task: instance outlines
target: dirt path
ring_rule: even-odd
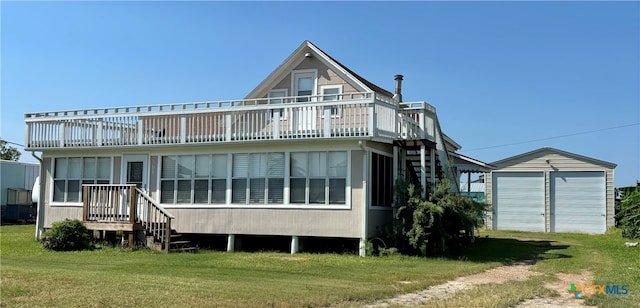
[[[516,306],[518,308],[536,308],[540,307],[544,308],[563,307],[573,308],[582,307],[589,307],[584,305],[582,301],[577,301],[574,296],[574,295],[568,292],[568,287],[571,283],[575,283],[577,285],[584,285],[591,284],[593,277],[589,272],[585,271],[580,274],[568,274],[560,273],[556,274],[557,280],[552,282],[546,283],[544,286],[549,289],[554,290],[560,294],[560,297],[548,298],[536,298],[525,301]]]
[[[477,274],[467,276],[459,277],[454,280],[438,285],[433,286],[426,289],[411,293],[399,295],[393,298],[383,300],[364,306],[368,308],[375,308],[395,306],[410,306],[417,305],[432,300],[437,300],[446,299],[454,296],[457,292],[469,289],[479,284],[494,283],[504,283],[510,281],[523,281],[540,274],[531,270],[531,266],[536,262],[532,260],[526,260],[507,266],[502,266]],[[588,284],[591,280],[591,276],[587,271],[579,275],[557,274],[558,280],[545,284],[545,287],[556,291],[562,296],[554,298],[541,298],[531,299],[519,304],[517,308],[548,307],[585,307],[581,301],[576,301],[572,297],[573,295],[567,292],[567,288],[571,283],[582,284]]]

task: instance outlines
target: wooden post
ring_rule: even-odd
[[[168,254],[169,251],[171,239],[171,218],[167,217],[166,216],[167,221],[166,225],[165,238],[165,250]]]
[[[89,205],[88,200],[88,191],[89,191],[87,186],[83,186],[83,212],[82,216],[83,222],[86,222],[88,218],[88,209]]]
[[[135,224],[136,212],[136,185],[130,185],[130,204],[129,222],[133,224],[134,222]]]
[[[133,243],[134,241],[134,232],[136,231],[130,231],[128,235],[128,248],[133,249],[134,247]]]

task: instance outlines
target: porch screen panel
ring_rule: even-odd
[[[66,190],[66,183],[68,166],[68,160],[65,158],[55,158],[54,185],[54,191],[53,202],[65,202],[66,200],[65,194]]]
[[[226,195],[226,189],[227,167],[227,154],[220,154],[218,155],[213,155],[211,165],[212,169],[210,173],[212,178],[211,181],[211,203],[225,203]]]
[[[67,202],[81,202],[80,193],[82,173],[82,158],[76,157],[78,158],[69,158],[69,165],[68,163],[69,170],[68,172],[69,174],[67,186]]]
[[[176,158],[171,156],[162,156],[161,177],[161,203],[175,203],[175,198],[174,194],[175,192],[175,181],[177,168],[176,167]]]
[[[284,153],[252,153],[250,154],[234,154],[232,191],[233,203],[248,204],[267,204],[282,203],[284,200],[284,162],[285,158]]]
[[[314,204],[346,204],[346,198],[347,152],[343,151],[333,151],[331,152],[305,152],[291,153],[290,190],[290,197],[291,203]]]
[[[82,202],[81,189],[81,184],[106,184],[110,183],[111,173],[111,157],[73,157],[71,158],[56,158],[54,166],[54,187],[53,202]]]
[[[291,153],[290,158],[290,203],[306,203],[306,188],[307,166],[307,153]]]
[[[326,163],[327,157],[327,152],[311,152],[307,155],[309,155],[309,203],[316,204],[324,204],[326,199],[325,193],[327,165]]]
[[[266,153],[253,153],[255,154],[250,154],[249,159],[250,166],[249,177],[250,188],[249,191],[249,203],[253,203],[264,204],[266,188],[266,174],[267,164]]]
[[[268,168],[267,172],[268,180],[268,203],[273,204],[284,203],[284,188],[285,166],[285,157],[284,153],[269,153],[267,166]]]
[[[210,155],[195,155],[195,165],[194,196],[194,203],[205,203],[205,204],[209,202],[209,190],[210,164]]]
[[[247,200],[247,186],[249,170],[249,154],[233,154],[232,191],[232,203],[238,203],[245,204]]]
[[[98,159],[97,157],[96,176],[96,184],[106,184],[110,183],[111,171],[111,158],[109,157],[99,157]]]
[[[328,163],[329,167],[328,169],[329,185],[328,189],[329,197],[329,204],[346,204],[346,190],[347,164],[347,152],[329,152],[328,157]]]
[[[199,204],[226,203],[227,154],[201,155],[192,155],[164,156],[162,160],[161,203],[186,204]],[[242,173],[243,157],[234,157],[239,160],[238,168],[235,169],[235,174]]]
[[[393,201],[393,191],[392,158],[387,156],[376,153],[372,153],[371,158],[371,188],[372,205],[377,206],[391,206]]]

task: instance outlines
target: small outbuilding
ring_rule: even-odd
[[[487,215],[487,227],[491,229],[548,232],[572,232],[601,234],[614,225],[614,170],[616,164],[552,148],[546,147],[490,163],[497,168],[489,173],[486,182],[486,195],[487,203],[492,204],[492,210]]]

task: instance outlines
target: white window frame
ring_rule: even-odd
[[[269,105],[276,105],[276,104],[280,105],[284,105],[286,102],[285,96],[286,98],[288,95],[288,89],[284,88],[282,89],[273,89],[269,91],[267,97]],[[287,108],[283,107],[284,108],[280,108],[280,120],[286,120],[287,118],[288,113]],[[272,93],[283,93],[285,94],[281,97],[271,97]],[[272,103],[272,100],[276,100],[278,99],[283,100],[279,103]],[[271,109],[271,118],[273,118],[273,114],[275,109]]]
[[[227,168],[225,165],[225,201],[221,202],[216,202],[212,201],[212,194],[211,185],[213,180],[222,180],[222,178],[216,177],[212,172],[214,161],[213,156],[220,155],[224,155],[227,166],[229,157],[225,154],[215,153],[199,153],[197,154],[176,154],[160,155],[158,160],[159,162],[158,182],[159,200],[163,206],[166,205],[176,206],[177,208],[188,207],[194,205],[207,205],[226,204],[226,191],[228,184],[227,184],[229,177]],[[179,156],[191,157],[193,160],[193,164],[190,177],[180,178],[178,171]],[[186,203],[179,203],[177,197],[178,181],[190,181],[190,202]],[[196,181],[203,181],[207,180],[207,203],[195,203],[196,185]],[[175,160],[176,172],[173,177],[162,177],[163,159],[165,157],[169,157]],[[173,181],[173,194],[171,203],[162,203],[162,181]],[[198,156],[203,156],[208,158],[208,176],[196,176],[196,170],[197,166],[196,161]]]
[[[317,89],[317,69],[306,69],[302,70],[296,70],[292,71],[292,79],[291,81],[292,95],[298,97],[298,80],[301,78],[306,78],[311,77],[313,81],[311,97],[308,102],[312,102],[316,101]],[[296,100],[295,102],[297,102],[297,98]]]
[[[303,153],[306,155],[306,159],[307,164],[305,172],[307,173],[304,177],[300,176],[292,176],[293,171],[292,169],[288,175],[289,185],[290,189],[289,193],[291,194],[291,179],[297,179],[304,180],[305,184],[304,191],[305,199],[304,203],[297,202],[290,204],[313,207],[318,206],[334,207],[349,206],[350,204],[350,196],[349,192],[350,188],[349,182],[350,178],[349,168],[350,169],[349,151],[332,151],[293,151],[289,153],[290,156],[295,153],[299,154]],[[329,156],[331,152],[344,152],[345,154],[347,169],[344,177],[332,176],[328,171],[325,175],[319,176],[310,176],[309,154],[313,153],[325,153],[325,167],[329,167],[330,158]],[[330,203],[330,182],[334,179],[344,179],[345,183],[344,190],[344,203]],[[310,197],[311,181],[314,180],[324,180],[324,203],[313,203],[310,201],[311,195]]]
[[[51,184],[51,189],[48,193],[46,198],[49,200],[50,206],[75,206],[82,207],[83,203],[82,201],[54,201],[55,185],[55,180],[60,180],[63,178],[56,178],[55,175],[56,169],[57,159],[66,159],[67,161],[71,158],[80,158],[81,162],[81,172],[84,172],[84,160],[88,158],[95,158],[97,163],[97,159],[101,158],[105,158],[109,159],[109,175],[108,180],[109,184],[114,184],[114,157],[112,156],[52,156],[51,159],[51,178],[50,176]],[[73,180],[80,180],[80,189],[79,193],[80,197],[80,200],[83,198],[82,194],[82,190],[83,180],[88,179],[81,175],[81,177],[72,179]],[[68,176],[64,179],[66,183],[70,180]],[[66,200],[67,196],[68,191],[65,191],[65,200]],[[94,177],[94,181],[98,179],[97,177]]]
[[[247,166],[248,170],[247,175],[240,175],[236,176],[232,171],[231,177],[232,185],[234,180],[245,181],[244,203],[238,202],[234,202],[233,197],[233,191],[232,193],[232,197],[230,201],[232,205],[261,206],[259,205],[267,206],[279,203],[270,203],[269,198],[270,197],[269,190],[270,181],[282,180],[282,204],[285,204],[285,199],[284,194],[287,177],[285,173],[286,169],[285,166],[287,159],[287,152],[269,151],[271,152],[245,153],[232,153],[232,165],[235,166],[237,155],[248,155],[248,161],[252,160],[251,155],[265,155],[265,175],[252,175],[250,166]],[[274,154],[282,154],[282,165],[283,163],[282,177],[271,175],[269,172],[270,155]],[[263,202],[251,202],[251,182],[256,180],[264,180],[264,185],[262,194]]]
[[[336,96],[337,99],[335,101],[341,101],[343,97],[342,95],[343,93],[343,85],[324,85],[320,86],[320,97],[322,101],[325,101],[325,96]],[[331,110],[331,117],[334,118],[340,118],[342,115],[342,110],[341,106],[336,106],[338,107],[332,107]],[[338,93],[334,94],[324,94],[325,90],[329,90],[330,89],[338,89]],[[323,119],[324,117],[324,112],[322,115]],[[333,101],[335,100],[327,100],[329,101]],[[335,110],[336,112],[333,111]]]

